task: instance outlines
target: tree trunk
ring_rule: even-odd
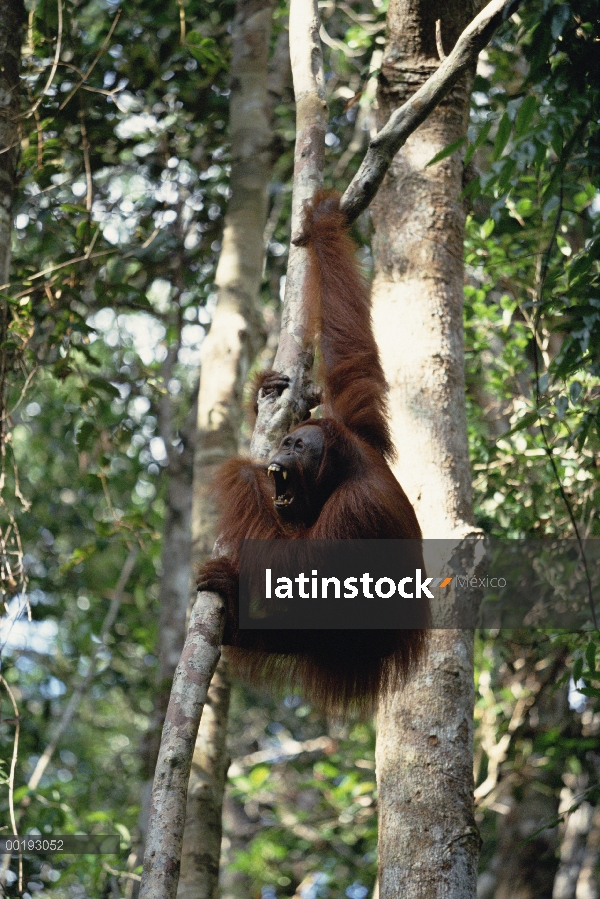
[[[19,152],[19,83],[21,48],[21,27],[25,14],[25,10],[22,0],[3,0],[0,10],[0,285],[7,284],[9,272],[12,224],[13,202]]]
[[[598,874],[598,865],[600,854],[600,807],[596,806],[587,838],[584,856],[578,878],[576,889],[576,899],[597,899],[600,895],[600,888]]]
[[[5,290],[9,278],[14,194],[16,182],[19,151],[19,84],[21,49],[21,26],[26,12],[22,0],[4,0],[0,7],[0,293]],[[0,297],[0,446],[5,442],[5,430],[4,411],[6,391],[10,381],[11,353],[6,346],[7,333],[11,318],[7,301]]]
[[[217,303],[209,332],[204,342],[198,408],[198,434],[194,476],[193,555],[196,560],[212,553],[214,539],[215,512],[208,495],[214,469],[218,463],[236,454],[242,411],[242,391],[249,368],[264,339],[262,322],[257,303],[262,277],[264,255],[263,236],[267,213],[268,189],[272,167],[274,146],[268,90],[268,56],[274,0],[239,0],[233,27],[233,50],[231,71],[230,126],[232,146],[231,195],[225,220],[221,253],[216,273]]]
[[[426,164],[445,146],[466,135],[472,74],[462,77],[442,103],[415,132],[397,155],[373,205],[375,270],[373,309],[375,329],[390,387],[391,422],[398,456],[395,472],[416,509],[425,537],[461,539],[474,531],[466,422],[463,335],[463,257],[464,211],[460,200],[463,172],[462,154],[456,153],[428,169]],[[475,896],[479,838],[473,816],[473,633],[440,629],[431,633],[428,659],[406,688],[382,702],[379,714],[377,756],[380,811],[380,899]],[[436,20],[441,20],[441,42],[447,55],[460,33],[476,12],[475,3],[410,0],[390,0],[387,38],[378,93],[380,122],[416,91],[440,63],[436,42]]]
[[[258,302],[264,262],[264,236],[268,204],[268,188],[276,150],[272,128],[273,97],[283,90],[289,78],[282,77],[281,68],[289,72],[289,57],[276,56],[277,70],[270,81],[268,73],[269,48],[274,0],[238,0],[232,35],[233,51],[231,69],[230,127],[232,146],[231,195],[225,220],[222,249],[216,274],[217,302],[209,333],[204,341],[198,405],[192,517],[192,558],[195,565],[211,553],[216,535],[216,512],[210,492],[216,466],[238,452],[239,429],[242,417],[242,393],[248,370],[266,337]],[[226,733],[230,688],[226,662],[221,659],[210,689],[196,741],[189,784],[178,899],[211,899],[218,894],[222,802],[227,770]]]
[[[154,711],[151,724],[145,737],[141,753],[147,780],[143,788],[142,805],[139,822],[142,835],[145,842],[154,772],[160,748],[161,736],[173,678],[181,653],[185,638],[192,583],[191,570],[191,525],[196,404],[194,403],[182,438],[182,450],[178,453],[170,449],[168,465],[164,473],[167,483],[166,516],[163,530],[161,559],[162,567],[159,598],[158,668]],[[164,401],[170,403],[172,398],[166,394]],[[139,849],[139,857],[143,857],[143,844]]]
[[[184,839],[182,850],[180,876],[177,895],[178,899],[214,899],[218,898],[219,866],[222,832],[222,812],[223,796],[229,762],[226,750],[227,719],[229,706],[230,688],[226,667],[222,661],[212,679],[195,746],[188,790]]]

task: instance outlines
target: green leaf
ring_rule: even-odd
[[[255,788],[257,788],[267,781],[270,775],[270,768],[266,765],[260,765],[254,768],[253,768],[249,775],[250,784]]]
[[[186,40],[189,50],[194,58],[203,65],[209,62],[217,64],[223,64],[223,57],[215,40],[208,37],[203,37],[198,31],[192,31],[188,33]]]
[[[479,148],[483,143],[486,139],[493,123],[493,119],[489,119],[483,126],[480,131],[475,140],[474,144],[475,148]]]
[[[569,394],[570,400],[572,404],[576,403],[580,396],[582,391],[582,385],[580,381],[575,381],[570,385]]]
[[[508,431],[501,435],[500,439],[504,439],[536,423],[539,419],[539,414],[537,410],[533,410],[525,415],[523,418]]]
[[[516,165],[516,160],[513,158],[507,158],[503,166],[498,182],[498,188],[502,193],[506,190],[508,186]]]
[[[461,193],[459,198],[461,201],[467,198],[471,195],[475,197],[481,193],[481,180],[479,176],[476,176],[468,183]]]
[[[474,142],[469,145],[466,152],[464,162],[465,166],[467,166],[473,157],[476,150],[483,144],[487,137],[493,123],[492,119],[486,121],[480,130]]]
[[[101,378],[93,377],[88,381],[88,385],[93,388],[103,391],[111,396],[115,398],[120,398],[120,391],[115,385]]]
[[[472,143],[468,145],[465,154],[464,163],[465,168],[471,161],[475,152],[475,145]]]
[[[549,381],[549,372],[545,372],[540,375],[538,382],[538,389],[541,394],[545,393],[547,389]]]
[[[494,220],[492,218],[488,218],[481,227],[480,231],[482,239],[487,239],[491,235],[494,230],[495,224]]]
[[[95,426],[93,422],[89,421],[84,421],[77,432],[76,439],[76,445],[79,450],[85,450],[90,448],[92,444],[92,439],[95,433]]]
[[[515,121],[515,128],[516,134],[521,135],[526,131],[530,124],[537,107],[537,98],[533,95],[528,95],[523,101],[520,106]]]
[[[74,214],[86,214],[87,211],[85,205],[78,205],[71,203],[63,203],[60,207],[62,211]]]
[[[451,155],[466,142],[466,137],[462,137],[459,139],[451,143],[444,148],[429,161],[426,166],[427,167],[431,166],[443,159]]]
[[[500,158],[508,142],[512,128],[512,123],[507,113],[505,112],[500,120],[494,144],[493,156],[493,160],[496,161]]]
[[[577,684],[581,677],[583,670],[583,657],[578,657],[575,661],[572,673],[573,681]]]
[[[585,651],[585,655],[588,667],[591,673],[596,673],[596,657],[597,647],[595,642],[591,641],[587,646]]]
[[[598,688],[584,686],[584,687],[579,688],[579,692],[588,697],[592,698],[596,698],[600,697],[600,689]]]
[[[556,129],[553,134],[551,138],[551,145],[559,160],[562,156],[564,143],[563,140],[563,131]]]
[[[581,452],[586,442],[592,422],[592,415],[586,414],[583,418],[582,422],[577,432],[575,439],[575,444],[578,451]]]
[[[534,210],[534,206],[532,201],[529,197],[525,197],[517,202],[516,206],[516,210],[519,215],[524,218],[531,214]]]
[[[579,277],[588,271],[591,267],[593,260],[587,251],[576,255],[568,271],[569,282],[572,283]]]
[[[568,408],[569,402],[568,398],[564,395],[560,394],[562,395],[557,396],[555,400],[556,414],[558,419],[562,420]]]

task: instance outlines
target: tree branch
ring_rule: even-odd
[[[140,894],[140,899],[175,899],[179,876],[179,863],[185,820],[188,781],[196,736],[209,685],[221,653],[221,640],[225,619],[224,603],[219,595],[208,592],[200,592],[193,607],[184,648],[174,676],[170,699],[165,719],[160,751],[156,767]]]
[[[91,652],[88,672],[73,692],[69,701],[61,717],[54,730],[53,735],[40,757],[28,782],[28,793],[22,801],[21,805],[24,809],[31,799],[31,795],[36,789],[58,745],[60,739],[66,730],[74,715],[82,699],[96,676],[100,651],[105,648],[106,641],[114,623],[123,600],[125,588],[133,570],[139,551],[137,547],[133,547],[129,552],[123,566],[111,600],[110,606],[102,626],[98,642],[94,644]]]
[[[316,189],[322,186],[324,165],[325,137],[328,121],[323,62],[319,32],[319,14],[316,0],[292,0],[290,8],[290,50],[296,109],[296,139],[294,165],[291,234],[297,233],[299,229],[304,202],[311,199]],[[307,411],[306,404],[307,385],[313,361],[312,348],[306,345],[307,320],[302,295],[306,253],[292,243],[290,247],[279,344],[273,367],[291,377],[290,386],[281,397],[266,397],[259,400],[259,410],[251,445],[251,455],[257,459],[266,459],[294,423],[302,419]]]
[[[179,880],[180,860],[186,813],[187,790],[194,746],[210,683],[221,653],[221,641],[225,619],[224,602],[217,594],[202,591],[198,595],[193,609],[182,655],[175,674],[155,773],[141,887],[139,899],[175,899]],[[292,220],[299,223],[303,201],[311,197],[317,185],[313,179],[322,177],[324,154],[324,136],[327,123],[323,71],[318,34],[317,0],[292,0],[290,14],[290,42],[298,118],[306,123],[304,130],[299,127],[296,146],[295,184],[302,186],[299,193],[295,187]],[[304,266],[292,279],[288,268],[288,283],[298,282],[297,290],[286,290],[287,328],[296,327],[297,320],[302,321],[301,286]],[[270,409],[263,409],[262,429],[259,433],[260,451],[269,456],[273,447],[272,429],[269,425]],[[284,324],[280,344],[287,371],[294,363],[287,352]],[[303,347],[302,334],[295,344],[291,357],[298,361]],[[309,123],[313,125],[317,118],[319,140],[315,141],[309,132]],[[321,92],[316,100],[311,88],[318,81]],[[320,155],[316,162],[313,147],[320,145]],[[296,366],[303,372],[307,366],[300,360]],[[279,426],[288,429],[289,423]]]
[[[522,0],[491,0],[463,31],[450,54],[445,57],[436,71],[415,93],[411,98],[393,113],[388,121],[370,142],[368,150],[358,171],[342,198],[341,207],[349,222],[353,221],[366,209],[377,192],[394,157],[409,137],[448,93],[466,69],[474,63],[481,50],[486,46],[495,30],[518,8]]]

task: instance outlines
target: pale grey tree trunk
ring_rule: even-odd
[[[600,886],[598,874],[598,865],[600,854],[600,807],[596,806],[593,815],[589,832],[587,838],[585,851],[578,878],[575,895],[575,899],[597,899],[600,895]]]
[[[171,445],[171,438],[175,436],[170,427],[172,397],[167,392],[163,398],[158,416],[160,432],[167,445],[168,463],[164,473],[167,482],[166,495],[166,514],[162,538],[161,573],[159,592],[158,666],[154,712],[141,752],[143,765],[147,780],[143,789],[142,804],[139,822],[144,841],[147,828],[153,777],[160,746],[161,734],[170,694],[172,681],[181,653],[185,638],[188,610],[191,594],[191,524],[193,481],[193,458],[195,435],[196,402],[192,409],[178,449]],[[143,857],[143,845],[137,851]],[[164,382],[170,380],[168,372]]]
[[[268,206],[268,186],[277,150],[272,127],[273,104],[289,80],[289,54],[275,53],[274,67],[269,78],[269,48],[274,0],[238,0],[232,35],[230,129],[232,146],[231,193],[224,225],[222,249],[216,274],[217,303],[208,335],[204,341],[198,405],[192,516],[192,558],[195,565],[212,552],[215,537],[216,513],[211,496],[211,485],[217,465],[237,452],[242,411],[242,393],[247,373],[266,336],[258,301],[264,262],[264,236]],[[212,682],[196,740],[189,785],[178,899],[211,899],[218,895],[222,800],[228,765],[226,738],[230,688],[226,662],[222,657]]]
[[[442,148],[466,134],[472,76],[467,74],[410,138],[395,159],[373,204],[375,273],[373,307],[375,329],[389,383],[392,428],[398,456],[395,472],[415,507],[425,537],[460,539],[474,531],[466,422],[463,332],[463,257],[464,211],[460,199],[464,166],[459,152],[431,167],[426,165]],[[377,758],[380,812],[380,899],[466,899],[475,896],[479,839],[473,816],[473,633],[440,629],[431,633],[428,659],[406,688],[381,702],[378,723]],[[436,20],[441,20],[442,43],[446,55],[477,10],[474,2],[409,0],[390,0],[387,37],[378,95],[381,123],[422,84],[440,63],[436,42]]]
[[[229,760],[226,749],[226,739],[230,692],[230,685],[226,669],[220,664],[212,679],[194,750],[187,797],[186,818],[179,884],[177,894],[178,899],[210,899],[218,897],[219,871],[222,831],[222,805]]]
[[[561,794],[561,802],[559,808],[559,815],[567,815],[559,829],[561,837],[560,854],[560,861],[553,884],[552,899],[576,899],[576,891],[586,852],[587,841],[592,825],[594,809],[590,802],[584,801],[575,809],[576,802],[580,801],[581,794],[587,785],[586,778],[580,775],[579,777],[572,776],[575,789],[565,787]]]
[[[233,50],[231,70],[230,125],[232,162],[230,186],[231,194],[226,215],[221,252],[216,274],[217,302],[209,332],[202,347],[202,374],[199,392],[194,480],[193,555],[197,559],[212,553],[214,537],[214,510],[207,496],[215,466],[236,453],[242,412],[242,391],[249,368],[264,339],[264,328],[257,303],[262,277],[264,254],[263,237],[268,205],[268,188],[274,156],[274,145],[268,84],[268,58],[274,0],[239,0],[233,27]]]

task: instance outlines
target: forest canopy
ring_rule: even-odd
[[[142,796],[156,758],[156,724],[168,666],[158,632],[170,615],[173,552],[189,593],[192,550],[192,505],[196,409],[204,342],[214,316],[224,219],[231,196],[230,71],[235,4],[226,0],[36,0],[23,9],[17,138],[1,152],[15,161],[10,267],[0,290],[0,440],[0,585],[5,613],[0,634],[0,819],[3,826],[15,815],[20,833],[120,833],[121,856],[81,856],[49,861],[25,859],[27,891],[56,896],[132,894],[138,875]],[[467,138],[445,148],[431,163],[462,153],[466,218],[464,307],[466,400],[476,524],[493,537],[600,537],[600,23],[595,0],[525,2],[480,55],[473,86]],[[364,722],[328,728],[297,695],[276,703],[237,687],[232,704],[223,851],[226,895],[263,897],[344,895],[362,899],[371,893],[377,869],[373,726]],[[484,840],[481,887],[495,878],[506,846],[506,810],[541,792],[545,798],[537,819],[553,879],[571,810],[578,809],[598,835],[600,686],[597,647],[587,633],[479,634],[476,656],[476,817]],[[374,98],[385,40],[386,0],[320,3],[329,117],[324,181],[342,192],[356,173],[375,125]],[[287,3],[274,4],[270,72],[271,109],[270,180],[257,320],[250,327],[243,376],[270,365],[276,345],[290,234],[295,115],[286,53]],[[353,228],[365,269],[373,269],[369,213]],[[230,426],[236,443],[247,449],[250,434],[239,394]],[[210,467],[231,444],[207,446],[203,463]],[[6,44],[8,11],[21,5],[15,0],[0,15],[0,40]],[[8,895],[17,895],[16,875],[8,872]]]

